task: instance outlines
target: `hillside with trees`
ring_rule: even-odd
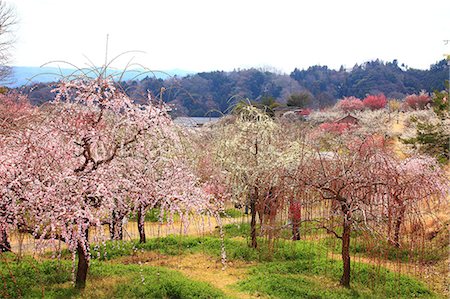
[[[120,83],[125,92],[132,98],[139,101],[146,100],[148,91],[155,97],[160,98],[174,107],[177,115],[199,116],[212,115],[229,112],[229,107],[239,100],[246,98],[259,102],[270,99],[285,105],[293,95],[307,98],[306,103],[310,108],[318,108],[334,105],[338,99],[350,96],[363,98],[368,94],[384,93],[388,99],[402,99],[411,94],[418,94],[422,91],[431,92],[445,89],[444,83],[448,76],[447,60],[442,60],[433,65],[427,70],[412,69],[396,61],[384,62],[377,59],[346,69],[342,66],[339,70],[334,70],[324,66],[313,66],[302,70],[296,69],[289,75],[266,69],[246,69],[227,72],[222,71],[204,72],[183,77],[173,77],[164,79],[148,76],[141,79],[125,81]],[[53,98],[52,91],[52,84],[39,84],[20,88],[29,96],[33,104],[39,105]]]

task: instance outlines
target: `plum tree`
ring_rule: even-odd
[[[371,110],[376,110],[384,108],[387,104],[387,100],[385,95],[381,93],[382,94],[374,95],[369,95],[362,100],[364,101],[362,101],[365,107]]]
[[[166,108],[149,102],[145,105],[134,104],[115,84],[111,78],[100,76],[92,79],[84,77],[62,82],[55,90],[56,98],[54,102],[40,109],[39,119],[16,134],[14,143],[16,147],[8,170],[14,169],[14,176],[4,186],[2,197],[9,200],[17,218],[16,223],[19,231],[31,233],[37,238],[42,239],[63,240],[71,251],[78,254],[78,267],[76,277],[76,284],[79,288],[85,286],[89,263],[89,228],[100,227],[110,216],[113,209],[117,206],[113,201],[123,194],[116,189],[108,186],[122,184],[118,179],[111,181],[115,176],[111,175],[118,172],[116,161],[126,154],[133,145],[139,142],[139,137],[146,132],[167,124]]]
[[[362,101],[358,98],[351,96],[353,97],[346,97],[340,100],[336,103],[336,108],[337,108],[347,113],[350,112],[356,111],[360,111],[364,109],[364,105]]]
[[[249,206],[251,214],[251,246],[257,248],[256,222],[257,210],[257,205],[260,199],[264,198],[272,187],[277,184],[278,177],[275,173],[279,163],[280,153],[275,145],[274,132],[278,129],[278,125],[266,114],[252,105],[242,105],[234,123],[225,126],[218,132],[215,149],[215,158],[226,174],[227,179],[230,185],[232,197],[235,202]],[[270,178],[270,181],[264,181],[265,178]]]

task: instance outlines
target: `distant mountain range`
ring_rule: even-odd
[[[4,85],[13,88],[29,84],[55,82],[64,77],[80,75],[83,72],[89,75],[94,75],[93,71],[88,69],[78,70],[69,68],[47,67],[36,67],[14,66],[12,68],[12,75],[8,83]],[[141,69],[129,70],[125,72],[121,70],[111,70],[113,69],[107,71],[109,75],[113,75],[118,78],[122,77],[122,81],[135,80],[139,80],[148,77],[159,79],[165,79],[176,76],[180,78],[193,73],[187,71],[178,69],[159,71],[160,70],[146,71]]]
[[[245,98],[258,102],[269,102],[274,101],[285,105],[290,95],[308,95],[310,108],[319,108],[334,105],[338,99],[348,96],[363,98],[367,95],[383,93],[389,98],[402,100],[406,95],[445,89],[445,83],[449,78],[449,66],[446,60],[438,61],[426,70],[409,68],[395,60],[391,62],[385,62],[377,59],[354,66],[350,69],[341,68],[337,70],[318,65],[303,69],[295,69],[289,74],[274,73],[264,69],[241,69],[228,72],[221,71],[203,72],[195,74],[180,70],[173,70],[164,72],[144,73],[138,76],[139,72],[128,72],[120,79],[120,71],[108,70],[110,74],[117,74],[116,81],[120,81],[121,88],[136,102],[146,102],[148,93],[155,97],[160,98],[174,107],[173,112],[180,116],[215,116],[228,112],[235,102]],[[76,73],[73,69],[14,67],[14,82],[11,87],[25,85],[17,89],[29,96],[30,101],[35,105],[40,105],[54,98],[54,93],[51,92],[55,85],[47,83],[58,81],[61,77]],[[33,78],[33,84],[28,84],[27,78]]]

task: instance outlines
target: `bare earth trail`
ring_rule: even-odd
[[[134,256],[125,257],[114,261],[116,263],[131,263],[135,264],[140,262],[144,265],[166,267],[181,272],[186,276],[194,280],[206,282],[219,289],[229,298],[261,298],[236,290],[233,286],[246,277],[248,268],[256,263],[238,261],[228,262],[224,269],[220,259],[200,253],[174,256],[169,256],[163,255],[153,252],[142,252]],[[157,223],[146,223],[146,232],[150,234],[150,238],[155,237],[163,237],[172,234],[180,234],[192,236],[202,236],[207,235],[214,231],[218,225],[215,218],[206,218],[195,219],[186,230],[182,227],[180,223],[174,223],[174,225],[164,227]],[[127,238],[134,239],[138,239],[137,224],[131,222],[127,227]],[[250,219],[244,218],[222,218],[221,220],[223,225],[227,224],[249,222]]]
[[[229,298],[260,298],[260,296],[253,296],[247,293],[238,291],[234,286],[240,281],[246,278],[249,267],[256,263],[239,261],[228,262],[226,267],[224,268],[220,260],[214,257],[201,253],[173,256],[163,255],[153,252],[143,252],[133,256],[124,257],[114,260],[114,263],[129,264],[134,264],[141,263],[141,265],[158,266],[169,268],[183,273],[185,276],[194,280],[206,282],[219,289]]]
[[[405,145],[400,142],[399,136],[403,133],[404,129],[404,116],[403,114],[399,114],[395,117],[395,120],[392,120],[392,132],[395,136],[393,142],[393,149],[396,155],[400,158],[404,158],[406,157],[405,152]]]

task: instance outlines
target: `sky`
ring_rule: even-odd
[[[81,67],[86,67],[90,61],[98,66],[120,54],[129,51],[139,51],[123,55],[111,65],[121,69],[131,60],[153,70],[165,70],[180,69],[194,72],[220,70],[228,71],[252,67],[271,69],[288,73],[297,68],[301,69],[314,65],[325,65],[335,69],[343,65],[347,68],[377,58],[386,61],[396,60],[413,68],[425,69],[450,53],[450,41],[446,45],[444,40],[450,40],[450,1],[438,0],[417,1],[385,0],[372,1],[326,0],[302,1],[279,0],[273,1],[225,0],[125,0],[3,0],[15,9],[18,22],[15,32],[15,47],[12,53],[12,65],[23,66],[38,66],[51,61],[59,60],[66,61]],[[108,35],[108,53],[106,56],[106,41]]]

